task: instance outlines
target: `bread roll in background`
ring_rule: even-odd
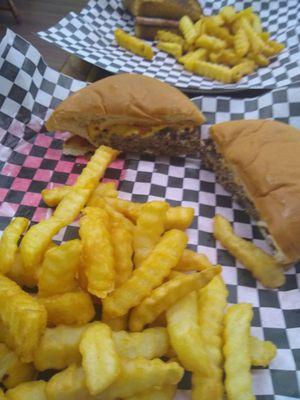
[[[249,213],[253,217],[259,221],[259,225],[264,236],[274,246],[276,259],[285,265],[300,260],[300,131],[286,124],[269,120],[242,120],[217,124],[212,126],[210,130],[211,138],[202,149],[202,155],[205,165],[215,171],[218,180]]]
[[[200,138],[198,127],[204,121],[204,117],[200,111],[183,93],[167,84],[155,79],[135,74],[120,74],[103,79],[80,90],[62,102],[52,114],[46,123],[48,131],[66,131],[84,138],[95,147],[104,144],[125,152],[147,153],[173,155],[196,154],[200,148]]]

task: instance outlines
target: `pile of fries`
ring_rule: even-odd
[[[188,238],[185,231],[193,220],[193,208],[172,207],[163,200],[140,204],[120,199],[113,183],[98,183],[108,166],[119,153],[102,145],[95,153],[73,186],[43,190],[42,196],[46,204],[56,208],[50,218],[28,228],[29,222],[26,218],[16,217],[5,230],[0,241],[0,372],[2,386],[7,392],[0,391],[0,399],[15,400],[108,400],[119,399],[142,400],[168,400],[174,397],[177,386],[186,370],[192,372],[192,399],[222,399],[225,391],[229,400],[254,398],[252,390],[251,366],[267,366],[276,354],[276,347],[270,342],[262,341],[250,335],[252,308],[249,304],[233,305],[227,309],[227,290],[220,274],[221,267],[212,265],[205,255],[186,249]],[[53,241],[53,235],[76,219],[81,213],[79,237],[57,246]],[[41,372],[51,370],[50,380],[44,381]]]
[[[177,59],[187,71],[212,79],[227,83],[237,82],[244,76],[250,74],[257,68],[266,66],[270,63],[270,59],[278,54],[284,49],[284,45],[269,39],[269,33],[263,30],[259,16],[250,7],[238,12],[231,6],[226,6],[216,15],[203,17],[195,23],[187,16],[182,17],[178,24],[181,35],[168,31],[162,30],[157,32],[157,48],[169,54]],[[152,48],[146,43],[135,37],[130,36],[118,28],[115,32],[115,39],[119,45],[151,61],[154,55]]]

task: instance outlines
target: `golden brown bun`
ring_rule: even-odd
[[[284,256],[283,263],[290,263],[300,259],[300,131],[286,124],[274,121],[264,120],[243,120],[239,121],[227,122],[214,125],[211,129],[211,135],[215,142],[218,150],[235,173],[237,183],[242,184],[248,196],[255,206],[262,221],[266,223],[268,229],[278,250],[282,252]]]
[[[162,126],[178,127],[189,126],[195,127],[203,123],[205,119],[197,107],[183,94],[178,90],[156,79],[134,74],[120,74],[103,79],[80,90],[61,103],[52,114],[46,124],[48,130],[68,131],[87,139],[92,144],[99,145],[99,141],[88,134],[88,127],[96,124],[99,132],[117,125],[148,127],[158,127],[160,130]]]

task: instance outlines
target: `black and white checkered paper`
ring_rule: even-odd
[[[268,67],[260,68],[254,73],[235,84],[225,84],[198,76],[186,71],[174,59],[163,52],[155,50],[155,57],[152,61],[148,61],[132,54],[117,46],[114,40],[114,30],[118,27],[134,34],[134,24],[132,16],[124,11],[121,0],[91,0],[85,8],[78,14],[71,12],[56,25],[45,31],[39,32],[39,36],[46,40],[55,44],[67,51],[74,54],[88,62],[113,73],[126,72],[133,72],[157,78],[178,87],[193,90],[256,88],[274,88],[287,85],[300,80],[300,4],[299,0],[258,0],[250,1],[242,0],[237,3],[232,0],[214,0],[201,1],[206,15],[215,14],[224,6],[230,4],[235,4],[238,10],[251,6],[261,16],[263,27],[270,32],[273,38],[286,45],[286,49],[275,58]]]
[[[286,400],[299,399],[300,373],[300,263],[286,272],[287,284],[278,290],[266,290],[213,239],[212,232],[212,219],[215,213],[220,213],[232,221],[237,232],[244,237],[267,249],[256,225],[221,186],[217,184],[213,173],[206,170],[201,166],[201,160],[189,158],[127,155],[124,159],[117,160],[107,171],[105,178],[118,181],[121,197],[141,202],[162,198],[173,204],[194,207],[195,219],[188,233],[191,248],[207,254],[213,263],[219,262],[223,267],[223,276],[230,292],[229,303],[250,302],[254,309],[252,332],[259,337],[273,341],[278,348],[278,355],[268,368],[253,369],[254,391],[258,400]],[[0,161],[0,229],[4,229],[14,216],[25,216],[35,221],[48,217],[50,212],[41,199],[40,190],[62,184],[72,184],[87,161],[83,158],[62,155],[62,135],[48,133],[42,123],[58,103],[72,92],[83,87],[85,83],[74,80],[55,71],[47,66],[36,49],[23,39],[9,30],[0,44]],[[201,128],[201,135],[206,136],[209,124],[243,118],[271,118],[289,123],[300,128],[300,92],[299,87],[277,89],[259,97],[245,100],[226,97],[200,97],[194,100],[207,117],[207,123]],[[77,236],[78,227],[73,224],[56,237],[57,241],[68,240]],[[190,382],[187,376],[181,384],[177,400],[190,399]]]

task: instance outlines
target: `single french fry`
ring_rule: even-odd
[[[253,13],[251,17],[252,21],[252,26],[254,31],[260,34],[261,32],[262,34],[262,27],[260,18],[257,14]]]
[[[136,225],[133,232],[134,264],[136,268],[140,267],[142,263],[149,255],[160,239],[165,230],[166,214],[170,204],[160,201],[146,203],[144,204],[137,219]]]
[[[264,42],[260,37],[258,33],[254,31],[249,21],[244,17],[243,16],[240,20],[240,27],[244,30],[247,35],[250,45],[250,47],[253,53],[256,54],[262,51],[262,50],[265,46]]]
[[[238,81],[244,76],[250,74],[254,71],[255,67],[255,62],[251,60],[246,60],[242,62],[231,68],[232,80],[234,81]]]
[[[164,42],[160,41],[159,43],[158,41],[157,47],[158,49],[167,53],[176,58],[178,58],[182,56],[183,50],[182,45],[177,43],[168,42]]]
[[[275,358],[277,350],[276,346],[270,341],[266,341],[262,340],[259,339],[254,336],[251,336],[250,339],[251,362],[251,365],[254,366],[267,367],[274,358]]]
[[[257,54],[249,53],[248,56],[250,59],[254,61],[257,66],[263,67],[269,65],[270,61],[264,54],[259,53]]]
[[[48,326],[56,326],[61,324],[68,325],[79,325],[86,324],[94,318],[95,312],[93,304],[89,293],[77,291],[78,292],[68,292],[61,294],[43,298],[39,298],[39,303],[45,307],[48,316],[47,321]]]
[[[179,206],[177,207],[170,207],[167,211],[166,216],[165,229],[168,230],[175,229],[179,229],[184,231],[189,228],[193,220],[194,216],[194,209],[190,207],[183,207]]]
[[[141,208],[143,205],[142,203],[138,203],[118,198],[106,198],[106,202],[113,208],[124,215],[124,216],[130,220],[134,223],[136,223],[136,221],[140,213]]]
[[[234,38],[234,37],[229,31],[227,28],[218,26],[214,24],[212,20],[206,20],[205,25],[205,29],[207,34],[213,36],[214,36],[226,42],[229,46],[233,44]]]
[[[228,67],[212,63],[203,61],[197,61],[194,63],[194,67],[193,72],[195,73],[211,79],[217,80],[226,83],[230,83],[232,80],[231,70]]]
[[[216,37],[205,34],[203,34],[196,39],[195,43],[196,47],[203,48],[210,50],[220,50],[226,48],[227,45],[225,41]]]
[[[82,334],[88,325],[73,326],[60,325],[54,328],[46,328],[45,332],[41,339],[37,348],[34,354],[34,362],[35,368],[39,371],[44,371],[50,369],[61,370],[69,366],[74,363],[81,363],[81,355],[79,351],[79,346]]]
[[[113,248],[115,263],[114,261],[115,273],[115,288],[120,286],[129,279],[132,274],[133,268],[133,260],[132,262],[133,254],[133,236],[131,232],[125,227],[123,223],[119,223],[111,228],[111,240]]]
[[[198,291],[198,320],[203,339],[205,341],[208,354],[213,366],[209,376],[204,376],[201,374],[194,374],[192,378],[192,400],[204,400],[210,398],[217,400],[222,400],[224,395],[223,378],[223,357],[222,353],[223,341],[222,337],[224,312],[227,302],[228,292],[220,274],[214,278],[207,286]]]
[[[50,243],[53,236],[58,233],[60,229],[74,221],[88,200],[89,197],[96,187],[100,178],[102,178],[108,165],[117,157],[118,153],[117,151],[105,146],[100,146],[90,160],[73,186],[71,191],[64,197],[52,215],[48,220],[44,220],[31,227],[25,235],[21,243],[21,254],[25,269],[32,272],[41,262],[45,252]]]
[[[183,375],[183,370],[176,362],[165,363],[159,359],[151,360],[146,360],[139,357],[134,360],[122,360],[122,365],[121,372],[117,379],[113,382],[111,386],[97,396],[97,400],[113,400],[117,398],[126,398],[150,389],[154,386],[162,386],[175,385],[179,382]],[[62,400],[89,399],[90,397],[85,381],[85,375],[82,368],[74,364],[65,370],[53,376],[47,384],[46,389],[47,400]]]
[[[221,272],[221,267],[214,267],[212,268],[208,268],[201,272],[192,274],[181,274],[171,279],[152,291],[149,297],[146,297],[139,305],[132,309],[129,322],[129,327],[131,331],[141,331],[144,327],[146,325],[152,322],[162,313],[168,309],[179,300],[189,293],[202,287],[208,284],[215,276]]]
[[[124,315],[133,307],[139,304],[141,300],[149,295],[153,289],[161,284],[163,280],[177,264],[182,254],[187,242],[187,235],[181,231],[175,229],[165,233],[162,237],[149,256],[145,259],[140,267],[134,271],[131,277],[123,285],[118,288],[109,296],[103,299],[103,310],[106,315],[110,317],[116,317]]]
[[[5,400],[6,398],[3,391],[2,390],[1,388],[0,391],[0,400]]]
[[[65,185],[61,186],[55,187],[51,189],[46,189],[42,190],[41,195],[44,202],[45,202],[47,206],[52,207],[56,207],[65,196],[70,192],[71,188],[71,186]]]
[[[161,327],[151,328],[145,329],[141,332],[129,332],[125,331],[113,332],[113,339],[118,353],[121,357],[130,359],[134,359],[140,357],[147,359],[152,359],[161,357],[166,354],[170,346],[168,334],[166,329]]]
[[[240,28],[237,32],[234,37],[234,47],[236,55],[240,58],[244,57],[248,52],[250,47],[250,43],[247,35],[244,29]]]
[[[116,184],[113,182],[109,182],[105,183],[100,183],[96,188],[89,199],[87,205],[90,206],[97,206],[98,199],[102,199],[108,197],[117,198],[118,194],[116,187]]]
[[[185,272],[192,271],[202,271],[206,269],[207,268],[213,267],[212,263],[209,261],[208,257],[204,254],[200,254],[188,249],[185,249],[179,262],[175,268],[173,268],[177,271]]]
[[[114,33],[115,39],[118,45],[123,48],[133,53],[146,59],[147,60],[152,60],[153,56],[154,56],[152,48],[147,43],[140,39],[134,36],[132,36],[124,31],[120,29],[116,29]]]
[[[21,236],[28,227],[29,222],[28,218],[16,217],[5,229],[2,234],[0,241],[0,273],[6,274],[11,268],[14,262],[18,247],[18,243]]]
[[[226,313],[224,321],[224,346],[223,350],[225,359],[225,386],[228,400],[240,400],[241,398],[247,400],[255,400],[252,389],[252,379],[250,370],[251,366],[250,333],[250,326],[253,314],[251,305],[245,303],[241,303],[230,307]]]
[[[201,60],[205,61],[207,56],[207,50],[205,49],[201,49],[201,48],[194,51],[190,52],[187,53],[178,59],[178,61],[182,64],[184,64],[185,68],[187,68],[186,64],[187,62],[192,63],[195,61],[200,60]]]
[[[11,367],[7,369],[6,375],[2,382],[3,386],[7,389],[10,389],[15,387],[22,383],[34,380],[37,374],[35,369],[32,363],[23,363],[15,354],[15,357]]]
[[[110,318],[106,317],[104,313],[103,313],[101,318],[102,322],[109,326],[112,330],[118,332],[127,329],[128,315],[124,315],[120,317],[112,318]]]
[[[115,289],[115,264],[113,252],[113,247],[109,227],[109,218],[107,212],[102,209],[94,207],[87,207],[84,211],[84,215],[80,221],[80,228],[79,232],[82,243],[82,273],[86,278],[88,291],[99,298],[104,298]]]
[[[230,6],[226,6],[222,8],[219,13],[223,18],[227,24],[231,24],[236,18],[236,11],[234,7]]]
[[[97,322],[88,327],[84,332],[81,338],[79,349],[82,356],[82,364],[86,377],[86,384],[91,395],[96,395],[102,392],[112,384],[121,372],[121,361],[116,351],[112,336],[112,331],[108,326],[100,322]]]
[[[76,276],[80,265],[81,245],[80,240],[72,240],[59,246],[52,248],[47,251],[41,268],[39,274],[38,280],[39,296],[45,297],[74,291],[78,289],[78,284],[76,280]]]
[[[266,287],[274,288],[282,286],[285,282],[285,278],[282,266],[276,262],[276,260],[251,242],[243,239],[235,235],[232,227],[226,219],[220,215],[215,215],[213,223],[213,233],[216,239],[233,255],[252,273],[254,277],[260,281]]]
[[[221,63],[230,66],[234,66],[240,63],[241,62],[241,58],[237,56],[237,54],[231,49],[225,49],[217,53],[210,53],[209,57],[211,62],[216,63]]]
[[[46,382],[41,380],[37,381],[35,381],[23,383],[7,391],[5,395],[5,399],[8,400],[48,400],[46,396],[45,390],[46,388]]]
[[[46,327],[46,322],[47,316],[45,307],[39,303],[37,299],[34,298],[24,291],[14,282],[0,274],[0,318],[8,330],[9,334],[13,338],[14,348],[17,354],[23,362],[31,362],[34,356],[34,352],[38,345],[38,343]]]
[[[19,250],[18,250],[15,255],[14,263],[12,265],[10,269],[7,273],[6,276],[17,283],[17,284],[21,286],[25,286],[29,288],[33,288],[37,286],[38,282],[38,277],[39,271],[41,266],[39,266],[32,271],[25,270],[21,255]]]
[[[189,45],[193,44],[197,36],[197,33],[193,23],[191,19],[187,16],[183,16],[179,21],[179,28],[185,39],[188,45]]]
[[[194,373],[198,373],[204,376],[209,376],[213,366],[208,354],[205,342],[203,341],[201,331],[198,322],[198,314],[197,295],[195,291],[181,299],[170,308],[167,310],[167,328],[169,335],[171,344],[184,368]]]

